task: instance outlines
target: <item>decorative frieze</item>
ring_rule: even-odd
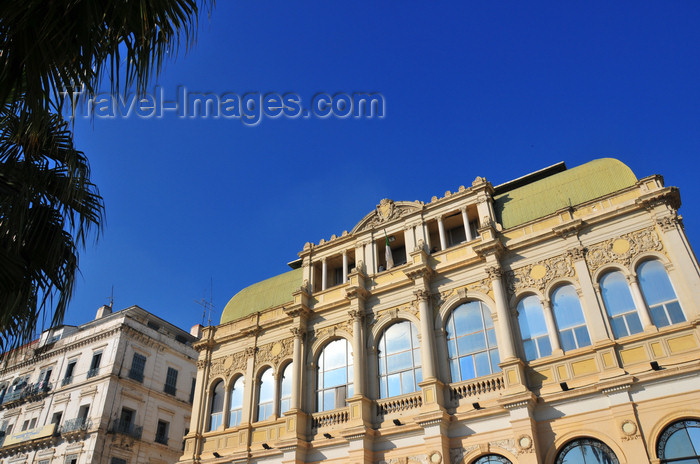
[[[247,357],[243,352],[240,352],[232,355],[212,360],[209,373],[210,378],[212,377],[221,375],[226,377],[236,372],[245,372]]]
[[[620,264],[624,266],[628,266],[634,258],[642,252],[651,251],[663,251],[663,245],[658,234],[653,225],[643,229],[622,235],[616,238],[612,238],[588,247],[586,255],[586,261],[591,272],[595,272],[599,268],[607,264],[614,263]]]
[[[514,293],[527,288],[532,288],[543,291],[547,284],[554,279],[564,277],[573,277],[575,274],[572,257],[567,253],[517,269],[505,272],[506,281],[509,291]]]
[[[256,364],[270,363],[277,366],[283,360],[291,357],[293,350],[293,338],[282,340],[260,346],[256,355]]]

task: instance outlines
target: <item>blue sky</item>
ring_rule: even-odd
[[[202,321],[202,308],[193,302],[207,296],[212,278],[216,323],[228,299],[245,286],[285,271],[305,244],[349,230],[383,198],[427,201],[483,175],[495,185],[563,160],[571,168],[595,158],[613,156],[628,164],[639,178],[657,173],[682,190],[682,213],[691,243],[700,243],[697,167],[700,150],[700,5],[696,2],[349,2],[237,2],[219,0],[210,18],[202,17],[196,47],[167,64],[157,83],[170,98],[181,85],[192,91],[217,93],[296,92],[307,102],[317,93],[380,92],[386,100],[384,119],[267,118],[252,128],[235,119],[179,118],[171,113],[162,118],[76,119],[75,144],[88,155],[107,208],[106,228],[99,241],[81,254],[81,274],[65,323],[79,324],[92,319],[98,306],[107,303],[113,285],[116,309],[136,304],[184,328]]]

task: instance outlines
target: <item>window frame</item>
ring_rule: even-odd
[[[379,395],[380,399],[390,398],[418,392],[421,390],[418,384],[423,381],[421,348],[418,342],[419,330],[413,322],[407,319],[403,319],[394,322],[383,328],[377,347],[377,355],[379,387]],[[409,332],[409,342],[410,348],[389,352],[386,346],[386,336],[389,330],[402,324],[408,324]],[[411,366],[406,368],[390,369],[389,364],[389,356],[398,356],[409,352],[411,359]],[[400,394],[391,394],[389,381],[392,376],[398,375],[399,384]],[[404,389],[405,385],[403,376],[410,372],[413,378],[412,389]]]
[[[316,362],[316,369],[315,408],[317,412],[329,411],[345,407],[347,403],[347,399],[351,397],[354,391],[353,374],[354,371],[352,343],[345,338],[341,337],[328,341],[319,352]],[[342,365],[325,368],[326,359],[328,358],[328,352],[335,343],[344,343],[344,347],[345,363]],[[327,377],[327,373],[334,371],[338,371],[344,368],[345,376],[345,383],[330,386],[326,387],[324,382]],[[326,407],[326,395],[333,392],[333,407]],[[342,388],[344,388],[344,402],[340,406],[337,401],[343,393]]]

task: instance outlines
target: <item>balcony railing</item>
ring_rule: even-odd
[[[168,442],[168,438],[169,437],[156,435],[154,442],[159,443],[167,446]]]
[[[16,389],[12,392],[4,396],[2,400],[3,405],[19,400],[30,399],[33,397],[43,396],[51,390],[52,384],[46,381],[42,381],[31,384],[26,384],[22,388]]]
[[[171,385],[165,384],[164,388],[164,392],[171,395],[175,396],[176,394],[176,387],[173,385]]]
[[[84,417],[80,417],[63,422],[65,423],[63,425],[61,428],[61,433],[68,433],[78,431],[85,431],[91,427],[91,419]]]
[[[61,381],[61,385],[64,386],[71,384],[73,380],[73,377],[71,376],[67,377],[66,377]]]
[[[94,369],[90,369],[87,373],[87,379],[97,376],[99,372],[99,368],[92,368]]]
[[[128,376],[129,378],[139,382],[143,384],[144,375],[143,371],[139,371],[137,370],[131,369]]]
[[[143,426],[137,426],[132,422],[116,419],[111,424],[109,431],[113,433],[118,433],[130,436],[140,440],[142,434]]]

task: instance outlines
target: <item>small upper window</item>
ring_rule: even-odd
[[[565,352],[574,349],[591,345],[591,341],[589,335],[578,295],[574,287],[570,285],[565,285],[556,289],[552,294],[552,307],[562,347]]]
[[[166,377],[164,388],[164,392],[172,395],[176,395],[177,390],[176,386],[177,386],[178,371],[174,368],[168,367]]]
[[[650,311],[652,320],[657,327],[663,327],[682,322],[686,320],[668,276],[663,264],[655,260],[644,262],[638,266],[637,271],[641,289],[648,307]]]
[[[633,301],[628,284],[624,275],[618,271],[612,271],[604,275],[600,280],[601,293],[615,338],[623,337],[641,332],[643,330],[638,313]]]
[[[452,382],[457,382],[491,374],[500,371],[498,364],[500,362],[494,326],[488,307],[479,301],[472,301],[456,307],[450,315],[446,325],[448,352]]]
[[[134,353],[131,368],[129,372],[129,378],[133,379],[139,382],[143,382],[144,376],[144,372],[146,361],[146,357],[138,353]]]
[[[490,454],[481,457],[472,464],[512,464],[510,460],[502,456],[494,454]]]
[[[517,306],[518,318],[522,339],[525,358],[528,361],[551,355],[552,350],[546,325],[542,306],[537,296],[531,295],[520,300]]]

